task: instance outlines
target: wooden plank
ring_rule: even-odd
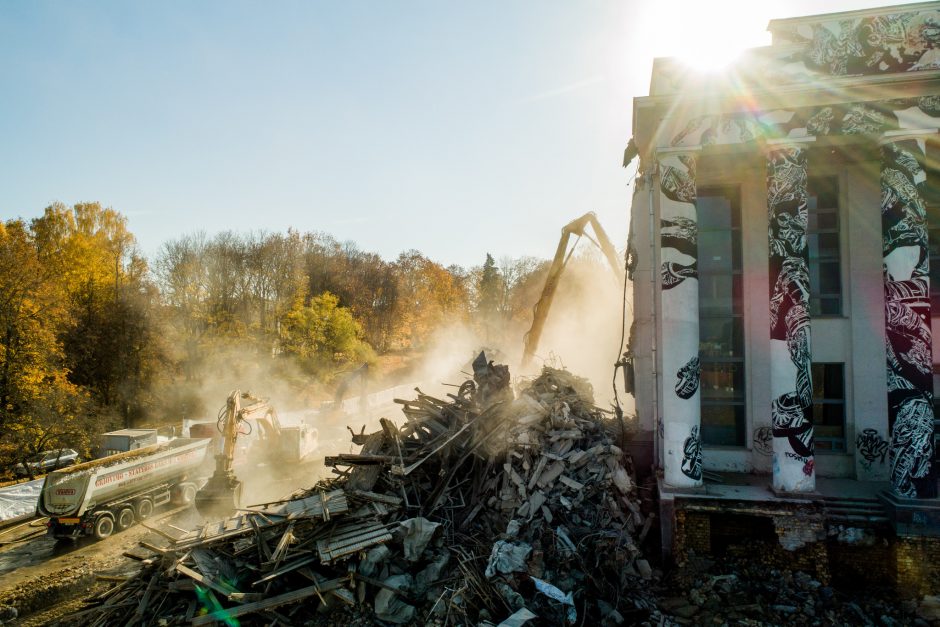
[[[372,501],[379,502],[397,507],[402,504],[402,499],[394,496],[363,490],[354,490],[350,493],[356,497]]]
[[[136,622],[144,617],[154,588],[158,579],[158,573],[152,574],[152,576],[141,598],[132,620],[132,622]]]
[[[209,578],[181,564],[176,567],[177,571],[189,577],[199,583],[227,597],[232,594],[240,593],[238,590],[226,584],[220,582],[216,582]]]
[[[300,568],[314,562],[318,561],[318,556],[309,556],[290,563],[278,569],[271,572],[252,584],[252,586],[256,586],[281,576],[296,569]]]
[[[206,625],[229,618],[234,618],[275,608],[285,604],[294,603],[317,594],[318,590],[322,592],[330,591],[341,586],[347,579],[343,578],[331,580],[315,586],[310,586],[259,601],[238,606],[219,610],[197,617],[193,617],[192,626]]]
[[[145,528],[151,531],[172,542],[178,541],[178,538],[159,529],[151,526],[141,521],[140,525]]]

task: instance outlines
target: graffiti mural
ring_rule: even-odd
[[[940,68],[940,57],[936,54],[940,46],[940,11],[933,9],[920,10],[846,19],[842,18],[814,24],[796,24],[774,30],[774,36],[795,44],[802,44],[802,50],[791,55],[790,62],[802,62],[808,70],[828,75],[863,75],[936,69]]]
[[[677,380],[675,386],[675,392],[680,398],[689,399],[698,391],[701,377],[701,371],[700,358],[696,355],[677,372]]]
[[[762,139],[799,139],[809,137],[857,135],[880,137],[882,133],[909,128],[940,128],[940,96],[933,95],[913,98],[860,102],[760,111],[749,111],[705,115],[689,118],[677,118],[675,122],[673,146],[702,146],[752,143]]]
[[[773,449],[773,437],[771,427],[764,426],[754,430],[753,442],[755,451],[764,456],[771,456]]]
[[[702,477],[702,465],[703,467],[701,441],[699,437],[699,427],[692,427],[691,433],[683,444],[683,457],[681,465],[681,469],[684,474],[695,481],[701,481]]]
[[[878,462],[884,464],[889,445],[888,441],[884,440],[877,430],[872,428],[865,428],[857,435],[856,442],[856,447],[857,451],[862,458],[861,463],[866,470],[870,470],[874,462]]]
[[[806,231],[808,223],[807,196],[806,150],[798,145],[787,145],[768,152],[767,197],[769,217],[770,315],[771,361],[771,389],[773,397],[771,415],[774,458],[774,488],[786,491],[812,491],[815,487],[813,468],[814,444],[813,440],[808,258]]]
[[[698,300],[699,296],[697,258],[696,160],[692,153],[673,152],[660,155],[660,231],[661,253],[660,268],[663,320],[663,370],[675,377],[663,394],[665,478],[667,484],[679,487],[691,487],[701,484],[701,472],[690,474],[685,450],[692,433],[697,442],[700,422],[699,384],[700,380]]]
[[[894,490],[901,496],[912,498],[932,498],[936,496],[936,470],[932,467],[933,447],[933,393],[929,271],[929,256],[925,207],[922,192],[926,177],[922,164],[924,157],[923,145],[915,138],[884,144],[882,151],[881,183],[882,193],[882,219],[889,424],[892,438],[888,449],[891,478]]]

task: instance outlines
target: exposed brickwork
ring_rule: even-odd
[[[940,538],[934,537],[899,537],[894,542],[897,591],[904,596],[919,596],[925,594],[937,594],[940,589]]]
[[[835,584],[856,587],[863,585],[875,587],[894,587],[896,583],[895,552],[892,538],[878,537],[876,541],[869,544],[849,543],[831,539],[828,543],[829,568]]]
[[[678,562],[684,562],[690,550],[698,554],[709,554],[711,550],[711,530],[710,517],[707,513],[691,512],[679,509],[676,513],[676,529],[674,553]]]
[[[940,589],[940,537],[897,537],[883,528],[853,529],[858,533],[858,540],[827,531],[825,521],[818,513],[780,508],[781,515],[770,515],[768,511],[750,514],[726,514],[719,507],[712,511],[686,511],[679,505],[675,514],[674,557],[680,569],[694,555],[726,555],[751,559],[772,568],[801,570],[826,585],[834,578],[836,583],[855,586],[893,587],[903,596],[919,596],[925,594],[937,594]]]

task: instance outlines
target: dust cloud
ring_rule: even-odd
[[[533,364],[522,375],[533,376],[544,365],[563,367],[577,375],[588,379],[594,388],[595,402],[601,408],[608,408],[614,401],[612,384],[615,363],[620,357],[621,337],[626,342],[632,320],[632,303],[628,300],[624,317],[623,284],[599,255],[584,254],[572,258],[560,280],[551,309],[548,314]],[[617,387],[621,406],[627,414],[635,412],[633,396],[623,394],[623,379],[618,371]],[[628,286],[627,297],[632,297]]]
[[[279,500],[299,489],[309,488],[319,480],[335,475],[323,463],[324,457],[360,450],[352,444],[350,429],[368,434],[380,430],[380,418],[386,417],[399,426],[405,418],[394,398],[413,399],[417,394],[416,389],[442,399],[472,375],[471,361],[482,349],[493,362],[509,364],[515,385],[537,375],[543,365],[562,367],[592,382],[597,406],[610,407],[613,401],[612,381],[615,361],[619,358],[622,334],[625,342],[633,314],[629,301],[623,317],[623,286],[601,256],[583,253],[571,259],[561,279],[535,357],[527,370],[522,370],[523,335],[531,323],[531,315],[507,324],[485,337],[469,324],[458,322],[443,326],[427,337],[419,358],[395,378],[361,383],[353,382],[340,405],[322,399],[332,399],[332,388],[307,375],[289,360],[248,358],[231,343],[203,357],[202,372],[212,372],[175,393],[190,400],[199,413],[188,418],[214,419],[233,388],[269,399],[284,426],[305,423],[318,431],[318,446],[304,461],[292,464],[264,462],[235,472],[244,483],[242,503],[261,503]],[[619,400],[626,414],[634,412],[633,397],[623,394],[622,377],[618,374]]]

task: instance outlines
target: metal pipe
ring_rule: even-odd
[[[655,214],[653,202],[653,179],[656,169],[655,165],[656,161],[652,160],[643,176],[648,192],[648,221],[650,256],[649,261],[650,283],[650,317],[652,380],[652,401],[654,444],[654,467],[658,469],[662,468],[660,448],[661,444],[659,431],[661,422],[659,414],[658,392],[657,347],[658,319],[656,315],[657,308],[656,304],[655,261],[655,231],[654,226]]]

